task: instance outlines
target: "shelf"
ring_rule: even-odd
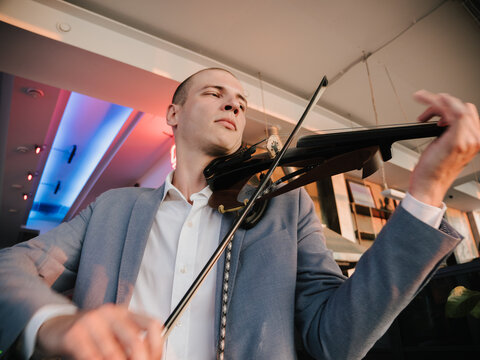
[[[357,230],[355,230],[355,235],[357,239],[366,240],[375,240],[376,236],[374,233],[364,232],[360,232],[360,238]]]
[[[386,220],[388,220],[392,213],[391,211],[387,210],[374,208],[362,205],[351,203],[352,208],[351,210],[357,214],[362,215],[374,217]]]

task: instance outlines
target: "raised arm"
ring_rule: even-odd
[[[439,265],[461,240],[461,236],[444,221],[438,230],[423,222],[400,206],[382,230],[372,246],[361,258],[352,277],[340,284],[336,277],[329,276],[325,269],[333,268],[333,263],[314,255],[323,253],[317,235],[301,228],[299,236],[297,294],[297,321],[306,348],[313,354],[323,359],[360,359],[383,334],[403,308],[408,304],[432,276]],[[447,190],[464,167],[476,154],[480,147],[480,130],[478,112],[473,104],[465,104],[455,98],[445,94],[437,94],[421,91],[414,95],[418,100],[428,105],[428,109],[419,117],[419,121],[426,121],[436,115],[441,117],[440,124],[449,128],[425,150],[412,174],[409,192],[415,198],[426,204],[440,207]],[[299,217],[308,217],[307,212]],[[303,206],[308,210],[308,205]]]

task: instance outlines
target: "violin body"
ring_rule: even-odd
[[[299,168],[293,175],[287,176],[269,186],[259,199],[264,201],[270,198],[325,177],[357,169],[362,169],[364,178],[374,173],[378,168],[380,161],[387,161],[391,159],[391,148],[394,142],[408,139],[434,137],[438,136],[446,129],[434,123],[386,127],[364,130],[344,131],[336,133],[305,136],[298,140],[296,147],[287,150],[278,165]],[[217,159],[207,166],[204,172],[205,177],[213,192],[209,205],[215,208],[222,204],[225,208],[235,208],[243,205],[244,198],[239,199],[238,195],[251,177],[269,168],[273,160],[268,153],[254,154],[256,149],[252,147],[226,157]],[[291,180],[286,184],[284,180]]]

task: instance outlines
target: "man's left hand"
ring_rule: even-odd
[[[417,118],[421,122],[425,122],[435,116],[440,116],[439,126],[447,126],[445,132],[438,138],[433,141],[422,154],[419,161],[412,174],[410,180],[409,193],[418,200],[431,205],[440,207],[448,189],[465,166],[470,162],[480,149],[480,122],[478,112],[474,104],[464,103],[460,100],[447,94],[436,94],[423,90],[414,93],[414,98],[429,107]]]

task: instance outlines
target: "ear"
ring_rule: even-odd
[[[167,124],[173,127],[176,127],[178,123],[177,117],[178,111],[178,105],[174,104],[170,104],[167,110],[166,120]]]

